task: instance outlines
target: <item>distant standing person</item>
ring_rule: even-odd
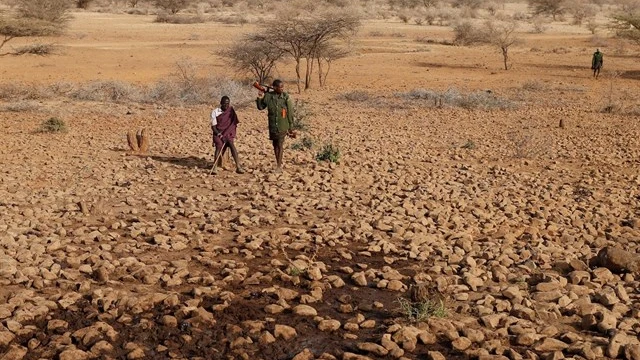
[[[603,65],[603,53],[598,49],[597,49],[592,58],[592,65],[591,69],[595,72],[593,76],[597,79],[599,75],[601,69]]]
[[[258,110],[268,109],[268,120],[269,138],[272,142],[273,147],[276,160],[276,172],[282,172],[282,164],[284,141],[287,135],[294,137],[292,129],[293,125],[293,103],[288,93],[284,92],[284,83],[280,80],[274,80],[272,84],[273,91],[265,93],[260,90],[256,102]]]
[[[236,112],[230,104],[230,98],[227,96],[223,96],[220,101],[220,106],[212,111],[211,116],[211,127],[213,134],[213,143],[215,150],[214,161],[215,161],[212,172],[217,173],[218,159],[220,153],[226,151],[226,148],[229,148],[236,165],[236,172],[240,174],[244,173],[244,171],[240,165],[236,148],[235,149],[234,141],[236,134],[237,126],[239,122]]]

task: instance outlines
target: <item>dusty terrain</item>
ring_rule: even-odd
[[[234,174],[232,164],[214,176],[208,175],[212,160],[208,116],[211,107],[82,101],[67,99],[2,99],[0,117],[0,349],[3,359],[357,359],[507,359],[615,358],[640,359],[640,272],[610,270],[589,261],[603,248],[613,245],[637,254],[640,237],[640,126],[638,112],[637,48],[607,40],[604,73],[594,81],[588,66],[595,46],[585,29],[557,26],[542,34],[521,33],[526,42],[511,49],[513,68],[504,72],[499,51],[488,47],[469,48],[419,43],[415,38],[451,39],[450,29],[387,21],[366,21],[354,44],[355,55],[334,63],[327,87],[291,95],[305,101],[311,113],[305,135],[315,140],[313,150],[285,150],[285,173],[275,175],[264,115],[249,105],[237,107],[241,122],[237,144],[247,174]],[[176,61],[188,57],[209,74],[224,75],[224,63],[210,52],[253,28],[219,24],[169,25],[153,24],[151,16],[77,13],[67,35],[56,39],[61,51],[51,57],[2,57],[0,83],[45,86],[61,82],[122,81],[144,85],[168,75]],[[150,132],[151,149],[148,155],[129,154],[124,133],[144,127]],[[447,88],[479,96],[481,104],[497,102],[506,106],[467,108],[448,102]],[[315,161],[316,150],[330,140],[342,150],[339,165]],[[65,120],[69,131],[53,134],[38,132],[41,122],[52,116]],[[425,318],[415,322],[402,308],[412,301],[433,306]],[[442,93],[443,105],[411,96],[428,90]],[[291,66],[281,65],[277,73],[293,91]],[[615,104],[615,112],[600,111]]]

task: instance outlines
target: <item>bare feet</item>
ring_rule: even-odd
[[[240,174],[244,174],[245,172],[245,170],[243,168],[239,167],[236,169],[236,173]]]
[[[274,173],[282,173],[283,171],[281,167],[277,167],[274,169]]]

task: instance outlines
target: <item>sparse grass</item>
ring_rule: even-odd
[[[232,14],[234,15],[226,16],[221,16],[215,17],[211,20],[213,21],[225,24],[232,25],[238,25],[242,26],[249,23],[249,21],[246,15],[240,14]]]
[[[434,39],[430,38],[427,36],[418,36],[415,40],[416,42],[424,44],[435,44],[451,46],[455,45],[452,41],[448,40],[438,39]]]
[[[209,20],[205,17],[197,15],[190,15],[174,14],[162,13],[157,15],[153,22],[159,23],[182,24],[190,24],[203,23]]]
[[[532,91],[542,91],[547,89],[547,86],[541,82],[537,80],[527,80],[522,84],[522,88],[523,90]]]
[[[370,100],[370,96],[367,92],[360,90],[355,90],[340,94],[335,98],[349,101],[358,102],[362,102]]]
[[[292,265],[287,269],[287,274],[291,276],[300,276],[304,274],[306,272]]]
[[[48,89],[34,85],[17,82],[10,82],[12,83],[0,84],[0,100],[11,101],[35,100],[48,99],[54,95]]]
[[[27,45],[17,48],[13,54],[18,55],[22,55],[29,54],[42,56],[54,54],[56,47],[52,44],[47,44],[38,43],[34,44]]]
[[[51,117],[43,122],[40,129],[41,132],[50,133],[65,132],[68,130],[64,121],[60,119],[55,117]]]
[[[10,103],[3,106],[0,111],[11,112],[21,112],[37,110],[40,107],[38,103],[31,101],[17,101],[19,102]]]
[[[316,161],[326,161],[334,163],[338,163],[341,156],[339,147],[331,143],[327,143],[316,153]]]
[[[122,103],[162,103],[167,105],[210,104],[213,99],[219,99],[224,95],[230,96],[235,107],[245,106],[254,100],[255,95],[250,86],[228,78],[216,77],[200,77],[193,73],[178,72],[147,86],[141,86],[121,81],[104,80],[81,83],[58,82],[48,86],[39,86],[21,83],[14,83],[0,84],[0,100],[14,102],[50,99],[56,97],[66,97],[77,100]]]
[[[396,93],[395,96],[406,100],[425,100],[426,103],[435,106],[445,106],[460,107],[470,109],[478,108],[491,109],[509,109],[514,107],[515,105],[512,101],[495,96],[492,91],[478,91],[466,94],[462,93],[455,89],[449,89],[444,92],[438,92],[433,90],[423,89],[414,89],[405,93]]]
[[[467,142],[460,147],[464,149],[472,150],[476,148],[476,143],[471,140],[467,140]]]
[[[431,317],[445,318],[448,314],[446,308],[442,300],[425,300],[421,302],[413,302],[404,298],[400,297],[396,300],[400,307],[400,310],[407,319],[411,322],[417,322],[424,321]]]
[[[513,154],[515,158],[524,159],[532,159],[548,155],[552,148],[552,140],[543,134],[531,133],[527,134],[512,134],[510,138],[513,145]]]
[[[294,150],[308,150],[312,148],[314,144],[313,139],[309,137],[305,136],[305,137],[301,139],[302,140],[291,145],[291,149]]]
[[[143,98],[142,91],[134,85],[120,81],[95,81],[84,84],[77,88],[71,93],[71,97],[78,100],[82,100],[108,102],[135,102],[139,101]]]

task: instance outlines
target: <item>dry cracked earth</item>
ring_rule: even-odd
[[[2,113],[3,131],[0,136],[0,359],[346,359],[640,359],[640,264],[637,255],[640,238],[640,130],[637,116],[600,113],[592,88],[609,84],[606,78],[593,82],[586,71],[580,86],[549,80],[544,91],[525,91],[508,83],[492,92],[517,105],[506,109],[468,109],[384,94],[381,84],[363,101],[349,101],[338,95],[355,85],[357,78],[337,80],[333,91],[312,90],[294,97],[305,99],[312,113],[305,133],[317,143],[312,150],[293,150],[289,141],[283,174],[272,173],[272,155],[265,132],[265,115],[249,106],[237,108],[241,121],[237,143],[246,174],[234,174],[231,162],[215,175],[208,174],[212,161],[206,106],[179,108],[150,105],[51,101],[34,110]],[[124,133],[143,127],[150,132],[150,152],[145,155],[128,153]],[[36,131],[52,109],[64,115],[69,131],[52,135]],[[339,164],[315,161],[317,147],[330,139],[342,149]],[[632,79],[622,84],[632,89],[638,84]]]

